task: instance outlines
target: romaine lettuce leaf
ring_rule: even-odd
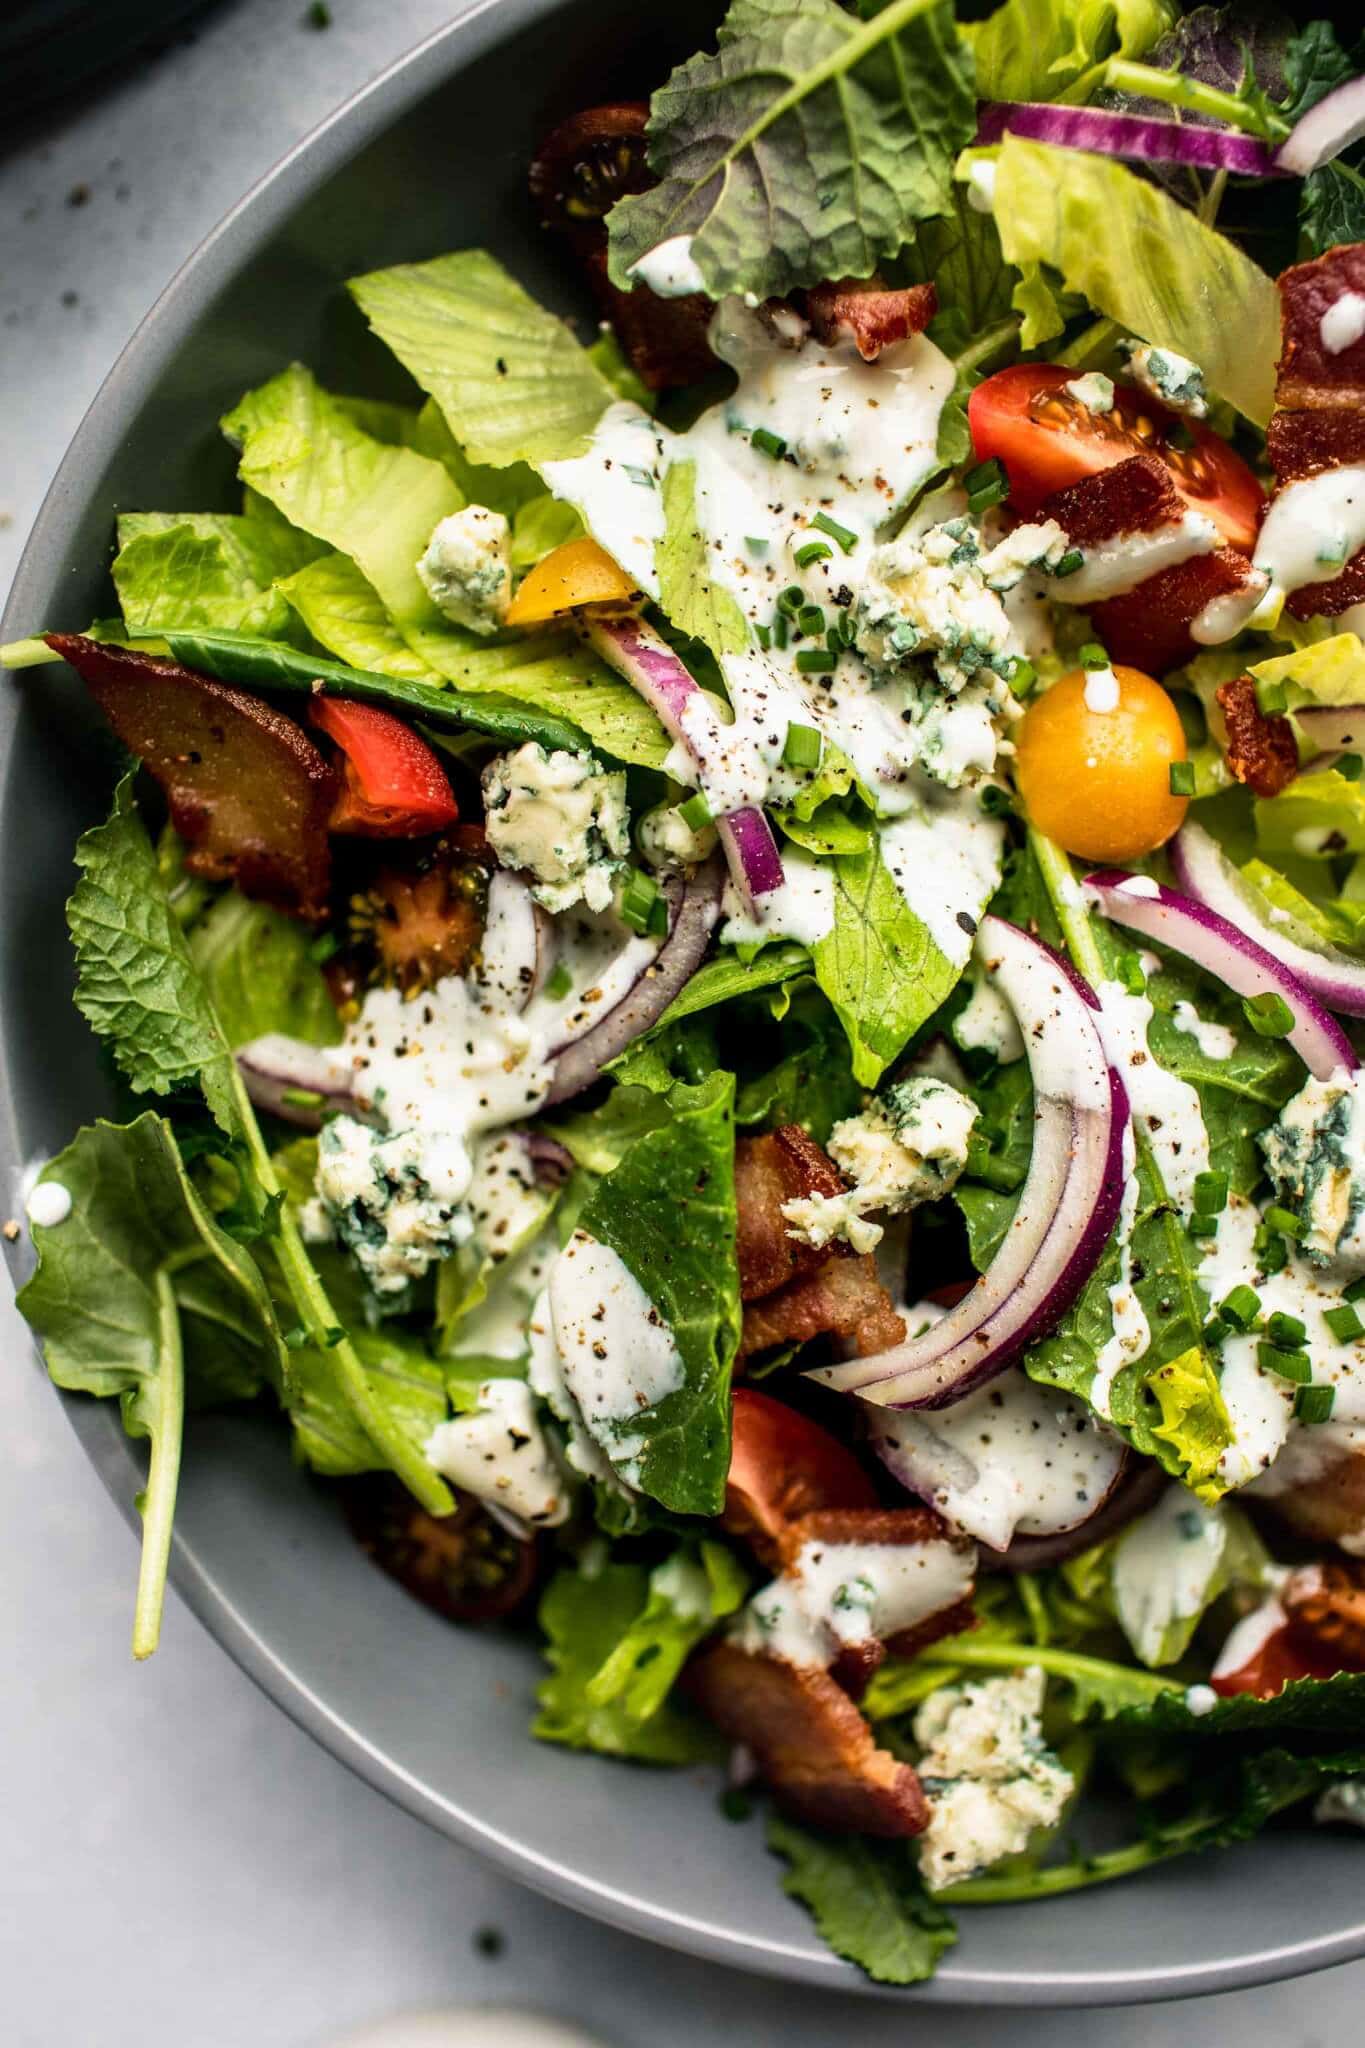
[[[1253,809],[1257,842],[1262,852],[1271,857],[1295,857],[1312,862],[1333,860],[1340,854],[1365,852],[1365,785],[1347,780],[1337,769],[1329,768],[1300,775],[1275,798],[1256,800]]]
[[[831,862],[835,885],[834,927],[813,949],[814,975],[845,1026],[851,1048],[854,1078],[873,1087],[916,1030],[940,1006],[959,979],[960,970],[950,962],[902,896],[875,842],[859,852],[840,856]]]
[[[664,473],[662,489],[666,531],[654,550],[661,605],[676,631],[703,642],[716,657],[744,651],[751,643],[747,622],[735,598],[710,576],[708,548],[698,521],[695,498],[696,464],[691,460],[671,463]]]
[[[189,929],[189,952],[229,1045],[235,1049],[266,1033],[279,1032],[315,1045],[330,1045],[341,1039],[341,1024],[320,967],[311,957],[312,935],[307,927],[227,889]]]
[[[767,1844],[772,1851],[787,1861],[783,1890],[808,1908],[822,1937],[837,1954],[859,1965],[876,1982],[900,1985],[922,1982],[932,1976],[941,1955],[957,1941],[956,1927],[949,1913],[925,1892],[912,1846],[903,1842],[813,1832],[776,1813],[767,1822]]]
[[[1140,59],[1169,27],[1173,10],[1164,0],[1008,0],[984,21],[964,24],[961,31],[975,57],[977,93],[982,100],[1053,100],[1112,55]]]
[[[1251,664],[1248,672],[1262,684],[1284,684],[1291,708],[1307,701],[1332,706],[1355,705],[1365,700],[1365,647],[1355,632],[1338,632],[1307,646]]]
[[[1175,348],[1201,365],[1211,388],[1256,424],[1264,426],[1271,413],[1280,343],[1278,295],[1273,281],[1227,239],[1202,224],[1193,213],[1119,163],[1095,153],[1063,149],[1007,135],[998,154],[994,209],[1005,255],[1013,264],[1046,263],[1095,308],[1147,341]]]
[[[673,1334],[684,1368],[684,1384],[630,1421],[629,1453],[621,1459],[632,1486],[676,1513],[711,1515],[721,1512],[729,1460],[729,1386],[741,1319],[735,1251],[736,1216],[733,1171],[733,1075],[717,1072],[695,1088],[677,1083],[668,1094],[669,1123],[640,1135],[613,1172],[597,1183],[578,1219],[580,1229],[617,1252]],[[605,1430],[600,1442],[608,1457],[621,1456]]]
[[[442,625],[442,617],[418,577],[416,566],[436,525],[465,503],[444,467],[409,448],[377,440],[358,426],[346,407],[321,388],[308,370],[296,364],[245,396],[222,420],[223,431],[240,450],[239,472],[245,483],[276,507],[294,526],[352,557],[400,626]]]
[[[390,1460],[362,1428],[325,1351],[306,1344],[291,1352],[291,1377],[286,1403],[300,1453],[312,1469],[330,1478],[390,1469]],[[418,1457],[431,1432],[449,1413],[443,1369],[419,1342],[389,1322],[375,1330],[353,1325],[350,1340],[362,1364],[372,1399]]]
[[[692,254],[712,297],[749,290],[762,299],[830,278],[867,275],[908,240],[917,222],[947,210],[953,157],[970,140],[976,118],[969,59],[944,0],[894,0],[863,22],[829,0],[734,0],[717,34],[716,53],[698,52],[652,96],[648,153],[659,184],[617,203],[608,218],[611,277],[629,290],[631,265],[657,244],[680,234],[692,235]]]
[[[412,445],[421,453],[441,462],[468,503],[484,505],[514,521],[525,505],[545,492],[537,471],[523,460],[501,465],[472,462],[448,425],[434,398],[426,398],[417,414]]]
[[[522,462],[535,464],[584,454],[597,421],[614,396],[611,386],[565,323],[536,303],[492,255],[477,249],[453,253],[422,264],[396,266],[351,280],[348,287],[374,330],[438,406],[453,437],[471,463],[501,467]]]
[[[1235,1584],[1254,1596],[1264,1585],[1269,1557],[1249,1520],[1226,1501],[1210,1508],[1191,1499],[1186,1489],[1172,1485],[1153,1508],[1123,1529],[1113,1546],[1110,1568],[1115,1615],[1135,1655],[1151,1669],[1169,1665],[1183,1657],[1203,1616],[1224,1591]]]
[[[276,581],[302,567],[321,552],[320,543],[280,519],[238,515],[140,513],[119,516],[119,550],[111,571],[128,633],[148,638],[172,627],[226,628],[289,638],[295,629],[288,605],[273,588]]]

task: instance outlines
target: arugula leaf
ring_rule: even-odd
[[[1278,103],[1278,112],[1292,127],[1316,104],[1354,75],[1356,67],[1338,42],[1335,27],[1331,21],[1323,19],[1310,22],[1289,38],[1285,46],[1283,62],[1286,97]]]
[[[799,990],[784,1022],[782,1058],[764,1072],[741,1082],[736,1099],[736,1121],[738,1125],[771,1128],[790,1123],[801,1124],[818,1143],[825,1144],[835,1123],[856,1114],[862,1106],[863,1091],[853,1075],[847,1038],[829,1005],[812,987]]]
[[[343,1032],[321,968],[310,958],[311,935],[306,927],[229,889],[189,929],[189,952],[227,1042],[234,1050],[260,1036],[276,1031],[318,1046],[337,1043]]]
[[[913,1031],[939,1007],[959,979],[959,969],[948,960],[903,897],[883,859],[879,845],[874,842],[861,852],[840,856],[831,862],[835,884],[834,924],[813,950],[814,975],[845,1026],[852,1052],[854,1079],[871,1087],[903,1049]]]
[[[1313,1744],[1347,1736],[1358,1741],[1365,1722],[1365,1675],[1342,1672],[1327,1680],[1302,1679],[1289,1682],[1278,1694],[1265,1700],[1245,1693],[1221,1700],[1205,1714],[1191,1712],[1183,1687],[1160,1694],[1146,1708],[1128,1711],[1120,1718],[1123,1729],[1149,1731],[1164,1737],[1189,1739],[1202,1747],[1222,1747],[1231,1737]]]
[[[717,52],[693,56],[652,96],[648,138],[656,187],[618,202],[608,217],[610,276],[620,288],[630,289],[630,266],[664,239],[690,233],[693,257],[712,297],[745,290],[766,298],[830,278],[867,275],[908,240],[917,222],[948,210],[953,158],[970,140],[976,122],[971,63],[945,0],[893,0],[870,21],[859,23],[830,0],[734,0],[717,33]]]
[[[565,1146],[577,1165],[598,1176],[614,1171],[638,1137],[668,1121],[669,1111],[659,1091],[636,1085],[614,1086],[603,1102],[592,1110],[572,1112],[555,1120],[550,1127],[556,1140]],[[673,1084],[671,1077],[664,1091]]]
[[[961,327],[954,330],[964,343],[1009,316],[1015,272],[1005,259],[994,218],[972,206],[961,182],[955,182],[941,217],[922,222],[901,260],[909,282],[934,282],[942,314],[952,312],[961,318]],[[961,32],[970,36],[970,25]]]
[[[229,628],[288,638],[297,630],[288,605],[274,590],[275,582],[305,565],[321,551],[319,543],[279,518],[237,515],[140,513],[121,515],[118,522],[119,549],[111,571],[128,633],[149,638],[171,627]]]
[[[638,1564],[607,1563],[594,1573],[564,1569],[554,1575],[537,1611],[551,1673],[536,1689],[540,1710],[532,1729],[539,1739],[651,1763],[676,1765],[714,1759],[724,1752],[719,1737],[707,1724],[665,1700],[654,1703],[648,1683],[632,1685],[620,1666],[595,1698],[591,1689],[631,1637],[643,1653],[651,1633],[658,1642],[661,1617],[657,1610],[647,1629],[643,1618],[655,1602],[654,1575]]]
[[[240,450],[239,472],[243,481],[277,508],[294,525],[353,558],[400,625],[441,625],[442,617],[418,577],[416,565],[439,521],[462,508],[464,500],[443,466],[403,446],[377,440],[358,426],[345,405],[324,391],[305,367],[295,364],[246,396],[221,421],[224,433]]]
[[[876,1982],[901,1985],[922,1982],[932,1976],[941,1955],[957,1941],[953,1918],[924,1890],[913,1851],[906,1843],[815,1833],[776,1813],[767,1822],[767,1844],[790,1865],[783,1879],[783,1891],[808,1907],[823,1938],[836,1953],[857,1964]]]
[[[654,1039],[679,1022],[715,1006],[764,989],[777,987],[811,970],[811,958],[805,947],[790,940],[765,947],[755,959],[745,962],[736,955],[722,954],[700,968],[646,1036]],[[607,1069],[624,1079],[625,1056]]]
[[[73,1200],[70,1216],[58,1226],[33,1225],[38,1269],[18,1295],[18,1306],[43,1344],[49,1373],[58,1386],[120,1401],[126,1431],[151,1442],[148,1480],[142,1495],[143,1545],[133,1631],[133,1655],[144,1659],[157,1647],[173,1521],[186,1399],[249,1399],[266,1380],[280,1381],[284,1354],[267,1291],[251,1256],[214,1224],[191,1186],[166,1119],[149,1110],[125,1127],[102,1122],[82,1130],[40,1177],[65,1188]]]
[[[684,1385],[630,1419],[628,1457],[604,1430],[599,1439],[606,1455],[628,1467],[632,1486],[679,1514],[720,1514],[729,1459],[729,1385],[741,1320],[735,1252],[736,1217],[733,1172],[733,1075],[719,1071],[694,1088],[677,1083],[667,1097],[671,1121],[638,1137],[617,1167],[596,1185],[578,1219],[580,1229],[617,1252],[670,1329],[685,1369]]]
[[[1095,308],[1146,340],[1176,348],[1201,364],[1211,388],[1258,426],[1270,419],[1279,346],[1279,302],[1274,282],[1230,241],[1209,228],[1160,189],[1109,158],[1010,137],[1004,139],[997,159],[994,210],[1005,255],[1014,265],[1047,264]]]
[[[691,460],[673,463],[665,470],[662,487],[666,531],[654,550],[661,605],[677,632],[702,641],[717,657],[743,651],[751,644],[747,623],[736,599],[710,577],[708,548],[699,524],[696,505],[696,463]]]
[[[1039,1665],[1049,1677],[1064,1682],[1072,1693],[1072,1712],[1076,1721],[1109,1720],[1133,1709],[1149,1706],[1177,1682],[1127,1665],[1025,1637],[994,1637],[983,1631],[938,1640],[908,1663],[890,1659],[874,1676],[862,1703],[864,1711],[873,1721],[902,1715],[938,1686],[975,1671],[1011,1671],[1028,1664]],[[939,1673],[933,1684],[926,1683],[926,1673]]]
[[[363,1428],[340,1387],[326,1351],[307,1344],[291,1353],[291,1383],[286,1404],[301,1454],[312,1469],[330,1478],[389,1468],[389,1460]],[[420,1343],[389,1323],[377,1330],[354,1328],[350,1339],[362,1364],[373,1399],[389,1417],[392,1424],[419,1453],[435,1427],[447,1418],[449,1407],[443,1370]]]
[[[539,305],[489,253],[477,249],[452,253],[421,264],[396,266],[351,280],[348,288],[375,332],[438,406],[452,434],[471,462],[501,467],[520,462],[535,464],[584,454],[599,416],[615,395],[610,384],[564,322]]]
[[[1102,70],[1103,61],[1116,55],[1134,59],[1142,57],[1169,27],[1172,9],[1161,0],[1007,0],[986,21],[965,24],[961,31],[975,55],[977,94],[983,100],[1055,100],[1086,73]]]

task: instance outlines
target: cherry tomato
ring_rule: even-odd
[[[1283,1626],[1267,1637],[1247,1662],[1235,1671],[1213,1676],[1211,1688],[1222,1697],[1229,1698],[1241,1694],[1252,1694],[1259,1698],[1269,1698],[1279,1693],[1287,1683],[1306,1678],[1323,1679],[1334,1675],[1341,1667],[1339,1660],[1297,1637],[1289,1626]]]
[[[572,231],[596,228],[619,198],[644,191],[655,181],[647,163],[645,132],[649,108],[643,100],[605,104],[580,111],[557,126],[539,147],[531,166],[529,185],[547,226]]]
[[[1113,708],[1091,708],[1104,700],[1100,680],[1080,670],[1070,672],[1032,702],[1016,731],[1015,779],[1032,823],[1070,853],[1093,861],[1122,863],[1151,852],[1174,834],[1184,818],[1188,800],[1170,793],[1170,764],[1186,759],[1186,741],[1174,703],[1157,682],[1139,670],[1115,666],[1120,696]]]
[[[317,696],[309,702],[309,719],[330,737],[341,751],[344,782],[328,825],[332,832],[375,837],[417,837],[439,831],[456,820],[459,812],[448,779],[433,749],[400,719],[376,707],[337,697]]]
[[[1265,501],[1261,485],[1244,461],[1210,429],[1181,419],[1129,384],[1115,383],[1113,411],[1098,415],[1063,388],[1076,373],[1061,366],[1018,364],[986,378],[971,394],[967,416],[977,460],[1000,459],[1010,479],[1010,508],[1027,519],[1050,493],[1139,453],[1156,453],[1166,464],[1177,487],[1192,507],[1212,520],[1230,545],[1248,553],[1254,545]]]
[[[763,1557],[771,1555],[786,1524],[819,1509],[875,1509],[878,1503],[872,1482],[849,1450],[823,1429],[793,1409],[751,1388],[736,1388],[732,1401],[732,1449],[723,1522],[731,1532],[744,1536]]]
[[[424,1604],[447,1619],[458,1622],[481,1622],[507,1615],[526,1600],[538,1576],[539,1548],[534,1538],[517,1538],[498,1524],[472,1499],[462,1499],[452,1514],[437,1518],[425,1510],[388,1474],[367,1474],[341,1483],[343,1507],[350,1530],[371,1560]]]
[[[585,536],[559,545],[530,570],[507,610],[507,624],[521,626],[541,622],[576,606],[589,603],[621,603],[630,599],[636,588],[618,565],[594,539]]]

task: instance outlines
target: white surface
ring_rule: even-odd
[[[0,1308],[0,1542],[5,1592],[0,1724],[4,1845],[0,1865],[0,2041],[15,2048],[315,2048],[386,2014],[473,2003],[534,2007],[601,2035],[608,2048],[692,2048],[717,2039],[757,2048],[825,2048],[830,2039],[901,2048],[917,2031],[905,2008],[853,2002],[718,1971],[599,1928],[514,1886],[396,1809],[343,1770],[262,1699],[172,1596],[157,1659],[136,1669],[127,1655],[135,1561],[134,1541],[97,1483],[31,1357],[25,1332],[7,1303]],[[242,0],[211,15],[195,39],[16,137],[0,173],[0,470],[0,587],[6,585],[40,495],[96,386],[137,319],[200,236],[287,145],[374,71],[455,11],[449,0],[333,0],[335,25],[323,34],[300,26],[304,0]],[[924,2012],[920,2026],[945,2048],[1177,2048],[1237,2040],[1242,2048],[1321,2048],[1357,2037],[1365,1964],[1301,1983],[1202,2003],[1095,2017]],[[505,1936],[498,1958],[482,1955],[475,1937],[489,1927]],[[65,194],[84,182],[90,200],[71,208]]]

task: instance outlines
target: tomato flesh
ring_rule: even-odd
[[[310,701],[309,718],[341,749],[343,782],[328,828],[337,833],[376,837],[416,837],[440,831],[458,818],[458,808],[447,777],[433,749],[399,718],[374,706],[335,697],[320,696]]]
[[[1017,786],[1032,824],[1071,853],[1091,861],[1122,864],[1150,853],[1176,833],[1186,814],[1187,799],[1170,791],[1170,766],[1187,758],[1186,740],[1174,702],[1160,685],[1143,672],[1116,664],[1111,672],[1118,687],[1116,702],[1096,693],[1085,670],[1072,671],[1031,702],[1015,736]]]
[[[1131,385],[1115,383],[1113,412],[1097,415],[1065,389],[1076,373],[1062,366],[1018,364],[986,378],[971,394],[967,415],[976,459],[999,458],[1010,480],[1010,510],[1030,518],[1051,493],[1140,453],[1155,454],[1168,466],[1174,483],[1192,508],[1212,519],[1229,545],[1248,553],[1253,549],[1266,498],[1258,481],[1243,459],[1207,427],[1182,420]]]
[[[783,1529],[800,1516],[823,1509],[875,1509],[878,1503],[874,1485],[853,1454],[827,1432],[795,1410],[749,1387],[738,1387],[732,1399],[732,1451],[726,1491],[724,1526],[747,1539],[762,1556],[772,1556]]]
[[[1333,1676],[1341,1667],[1340,1661],[1324,1649],[1304,1644],[1287,1624],[1271,1633],[1244,1665],[1233,1671],[1213,1676],[1211,1688],[1224,1699],[1247,1693],[1263,1699],[1275,1696],[1289,1683],[1307,1678],[1322,1680]]]

